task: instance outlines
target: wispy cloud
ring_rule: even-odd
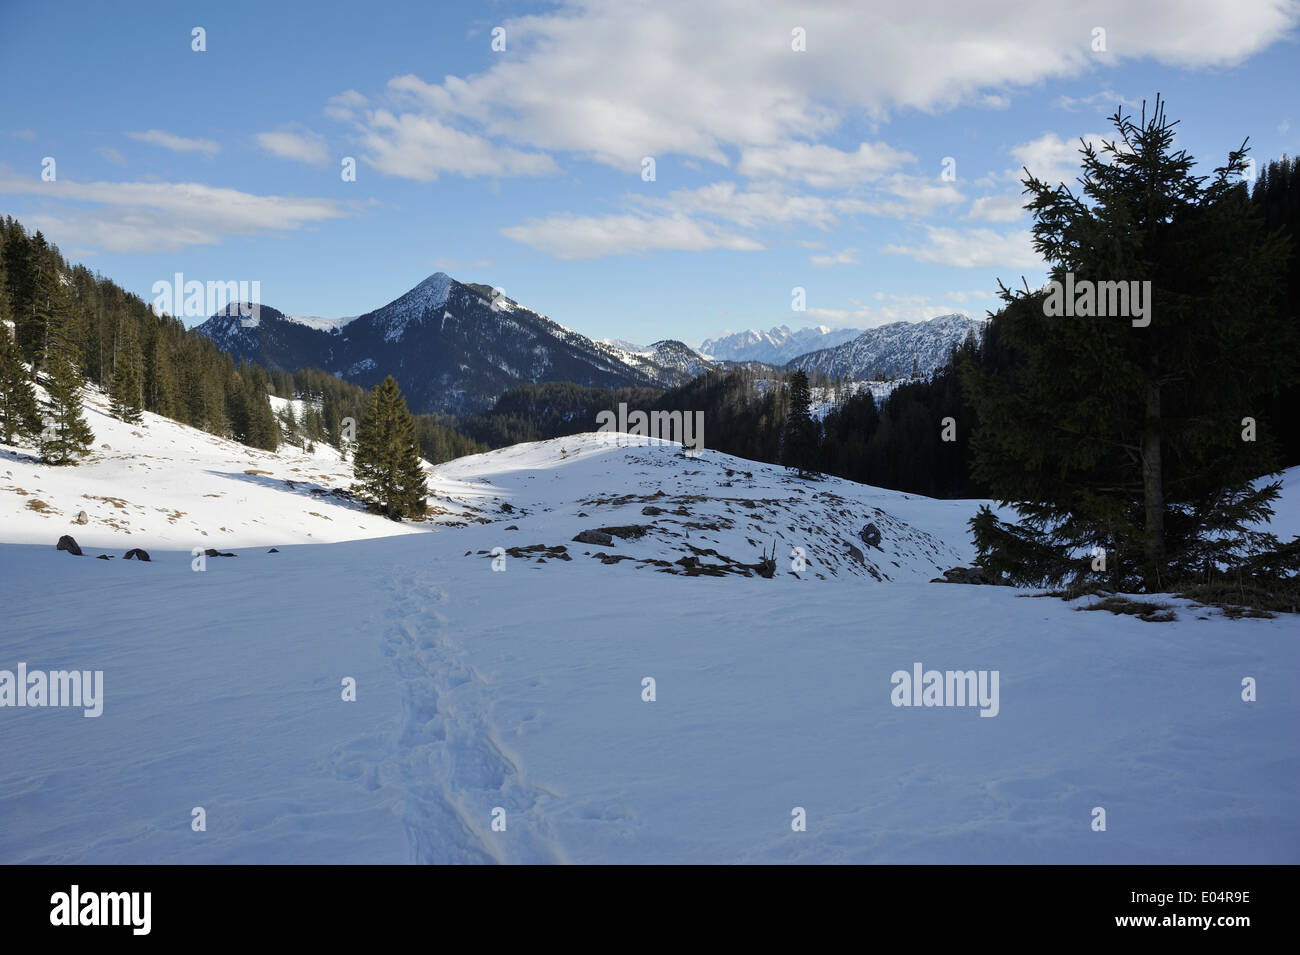
[[[1027,230],[1005,233],[986,228],[958,229],[949,227],[927,226],[924,242],[912,245],[896,243],[884,246],[882,252],[906,256],[918,261],[967,268],[994,268],[1003,267],[1030,269],[1043,268],[1042,260],[1032,248],[1032,234]]]
[[[101,182],[78,183],[65,179],[47,183],[0,169],[0,194],[38,196],[48,204],[38,212],[24,217],[28,224],[43,229],[63,243],[112,252],[147,252],[168,251],[192,245],[212,244],[229,235],[249,235],[287,231],[351,214],[351,208],[335,200],[254,194],[195,183]],[[58,210],[49,212],[49,204],[60,203]]]
[[[286,130],[257,133],[256,140],[263,149],[277,157],[311,164],[322,165],[329,162],[330,156],[323,137],[309,131],[298,132]]]
[[[1300,18],[1300,6],[1281,0],[1155,0],[1138,5],[1124,0],[1097,0],[1085,20],[1069,5],[1043,5],[1040,0],[1010,0],[993,6],[945,0],[919,0],[886,8],[849,0],[833,0],[799,9],[797,21],[807,34],[806,52],[791,50],[792,11],[779,6],[663,0],[652,5],[576,0],[543,13],[504,20],[512,51],[482,72],[430,82],[410,73],[392,78],[382,95],[401,104],[358,118],[375,159],[400,175],[429,176],[432,161],[405,156],[427,138],[434,143],[451,137],[450,129],[524,152],[496,164],[501,175],[535,175],[541,161],[532,151],[573,153],[633,172],[643,156],[675,155],[730,166],[737,151],[742,175],[769,176],[828,186],[885,173],[900,157],[885,143],[862,144],[854,151],[838,151],[819,143],[854,118],[879,122],[904,109],[931,113],[963,105],[1004,109],[1015,91],[1137,60],[1191,68],[1231,66],[1286,36]],[[1092,23],[1106,23],[1111,36],[1125,39],[1101,58],[1090,49]],[[350,119],[361,104],[353,90],[326,108],[334,115]],[[871,55],[864,55],[862,37],[871,36]]]
[[[588,259],[604,256],[667,250],[699,252],[714,249],[727,249],[739,251],[757,251],[765,247],[758,241],[679,214],[659,216],[640,215],[579,216],[560,214],[501,230],[505,236],[562,259]]]
[[[127,132],[126,135],[136,140],[165,148],[174,152],[184,153],[197,152],[209,157],[215,156],[221,148],[219,143],[206,139],[181,137],[156,128],[143,132]]]
[[[428,183],[447,173],[469,177],[484,176],[538,176],[558,173],[558,167],[549,155],[500,146],[482,136],[456,129],[432,117],[409,113],[395,114],[386,110],[378,110],[369,114],[368,125],[362,137],[365,163],[382,173]]]
[[[841,264],[858,264],[858,248],[847,248],[835,253],[814,255],[809,258],[810,264],[819,268],[826,268]]]

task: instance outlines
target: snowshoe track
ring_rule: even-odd
[[[395,582],[384,651],[393,661],[402,694],[402,721],[397,735],[394,772],[383,774],[398,780],[404,794],[404,819],[414,862],[425,864],[472,863],[555,863],[567,861],[542,810],[548,794],[527,782],[518,758],[504,745],[491,716],[494,700],[491,687],[453,642],[451,625],[439,608],[449,602],[446,592],[431,578],[408,577]],[[492,811],[496,806],[506,809],[506,832],[492,831]]]

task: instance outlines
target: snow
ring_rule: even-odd
[[[399,341],[409,323],[420,320],[429,310],[440,308],[446,303],[454,280],[444,272],[438,272],[430,276],[402,296],[371,315],[377,315],[382,318],[385,342]]]
[[[129,425],[109,415],[107,397],[94,389],[85,389],[85,416],[95,435],[92,454],[76,467],[53,467],[38,462],[31,447],[0,446],[0,512],[4,519],[3,541],[52,545],[62,533],[72,534],[85,549],[256,547],[295,543],[330,542],[420,532],[415,528],[366,513],[361,505],[335,494],[352,486],[352,468],[335,449],[320,442],[312,455],[287,444],[274,453],[257,450],[146,412],[140,425]],[[88,514],[86,526],[71,523],[83,509]],[[279,410],[289,402],[272,397],[272,409]],[[302,401],[294,401],[296,415],[302,413]]]
[[[836,400],[836,389],[832,386],[810,386],[810,415],[815,420],[821,421],[844,400],[853,395],[870,390],[877,406],[897,388],[907,383],[911,379],[900,378],[884,381],[859,380],[841,382],[840,399]],[[754,382],[757,390],[761,395],[771,388],[784,384],[771,379],[759,379]]]
[[[0,667],[104,670],[103,716],[51,708],[0,708],[0,863],[655,862],[1252,863],[1300,861],[1295,729],[1300,716],[1300,645],[1294,617],[1235,621],[1171,598],[1179,620],[1155,625],[1009,589],[929,584],[936,570],[971,559],[965,524],[980,502],[935,500],[833,480],[801,481],[782,470],[710,452],[689,460],[672,443],[610,434],[576,435],[463,458],[434,469],[431,521],[397,526],[283,479],[338,486],[349,470],[334,452],[261,454],[150,416],[138,429],[109,421],[91,399],[97,456],[79,468],[49,469],[4,448],[0,568],[7,625],[0,634]],[[894,707],[890,674],[919,662],[931,669],[999,670],[1000,714],[982,719],[975,708]],[[659,566],[705,550],[704,565],[757,561],[776,541],[776,576],[688,576]],[[654,530],[601,547],[571,541],[579,530],[641,524]],[[62,532],[119,559],[72,558],[51,546]],[[1287,473],[1282,519],[1294,528],[1300,514],[1300,469]],[[843,552],[867,519],[882,529],[882,552],[857,541],[864,564]],[[201,542],[237,551],[192,570],[196,528],[211,531]],[[570,560],[519,550],[494,572],[492,548],[565,547]],[[123,498],[130,533],[108,521],[118,509],[83,493]],[[149,547],[152,564],[120,560],[125,546]],[[37,515],[24,505],[37,491],[58,513]],[[1241,702],[1245,676],[1259,680],[1259,702]],[[1107,832],[1090,829],[1095,806],[1107,809]],[[793,808],[807,810],[807,832],[791,831]],[[341,700],[343,678],[356,679],[357,701]],[[95,513],[85,528],[68,523],[78,507]],[[193,808],[206,810],[207,831],[191,830]],[[808,569],[793,570],[791,548],[804,547]],[[656,680],[656,701],[642,701],[643,678]],[[505,809],[506,832],[492,830],[493,810]],[[154,509],[183,511],[174,525]]]
[[[359,316],[354,316],[339,318],[325,318],[314,316],[283,315],[284,319],[319,331],[334,331],[342,328]]]

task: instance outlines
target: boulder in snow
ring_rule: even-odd
[[[955,567],[943,572],[943,578],[934,578],[931,582],[978,585],[990,583],[979,568]]]
[[[82,551],[75,539],[68,535],[64,535],[59,538],[56,546],[58,551],[66,551],[76,556],[82,556]]]

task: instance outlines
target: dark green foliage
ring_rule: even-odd
[[[14,322],[14,337],[21,360],[34,365],[33,374],[53,374],[56,349],[63,346],[77,377],[110,391],[114,413],[133,421],[141,408],[224,437],[233,437],[262,448],[274,448],[279,436],[269,411],[257,405],[257,395],[265,396],[269,384],[263,370],[236,364],[205,337],[187,329],[177,318],[155,315],[143,300],[81,266],[70,266],[40,232],[30,236],[16,220],[6,217],[0,224],[0,309]]]
[[[781,463],[788,468],[796,468],[801,475],[814,469],[818,454],[820,437],[820,426],[811,417],[811,400],[808,377],[804,371],[798,370],[791,375],[788,386],[789,391],[787,416],[783,433]]]
[[[41,422],[32,384],[9,330],[3,323],[4,312],[0,309],[0,442],[9,443],[16,437],[30,437],[40,432]]]
[[[1261,211],[1265,227],[1270,230],[1279,229],[1290,239],[1291,253],[1287,264],[1284,313],[1293,317],[1300,316],[1300,162],[1285,156],[1261,168],[1252,193],[1252,202]],[[1280,466],[1286,468],[1300,465],[1300,415],[1295,412],[1300,406],[1300,378],[1278,390],[1261,418],[1261,430],[1271,431],[1279,446]]]
[[[1296,377],[1295,327],[1278,300],[1288,248],[1282,235],[1268,232],[1239,182],[1246,158],[1243,146],[1209,177],[1192,176],[1192,157],[1173,151],[1173,129],[1158,101],[1153,115],[1137,123],[1118,112],[1113,118],[1119,138],[1102,149],[1082,148],[1082,195],[1032,178],[1025,180],[1038,251],[1048,260],[1054,280],[1150,281],[1150,326],[1134,327],[1129,317],[1056,317],[1044,315],[1045,290],[1001,291],[1005,306],[990,322],[979,361],[963,362],[964,379],[979,417],[973,441],[974,472],[1001,502],[1014,504],[1022,520],[1017,546],[1031,541],[1056,553],[1020,575],[1049,579],[1081,552],[1103,546],[1114,585],[1157,590],[1209,563],[1268,544],[1268,536],[1248,533],[1246,525],[1267,517],[1273,490],[1252,491],[1248,482],[1276,464],[1265,415],[1271,396]],[[972,524],[985,567],[1005,566],[1006,529],[977,519]],[[1242,441],[1244,416],[1260,418],[1259,441]]]
[[[358,431],[358,443],[354,457],[354,491],[369,501],[374,509],[396,521],[405,517],[422,518],[426,512],[427,489],[415,434],[415,425],[395,380],[390,375],[370,393]]]
[[[43,382],[47,395],[41,406],[43,425],[39,440],[40,453],[43,460],[54,465],[75,464],[77,458],[89,452],[94,436],[83,416],[80,395],[82,380],[69,355],[69,350],[64,343],[58,343],[46,353],[48,374]]]
[[[977,548],[977,563],[991,580],[1016,586],[1042,587],[1068,580],[1072,583],[1084,576],[1090,565],[1086,559],[1070,560],[1059,546],[1055,546],[1050,536],[1030,526],[1015,525],[1001,520],[985,504],[970,522]]]
[[[119,330],[118,344],[115,353],[110,406],[111,414],[128,423],[139,423],[143,404],[142,378],[143,374],[142,359],[134,328],[131,324],[125,322]]]

